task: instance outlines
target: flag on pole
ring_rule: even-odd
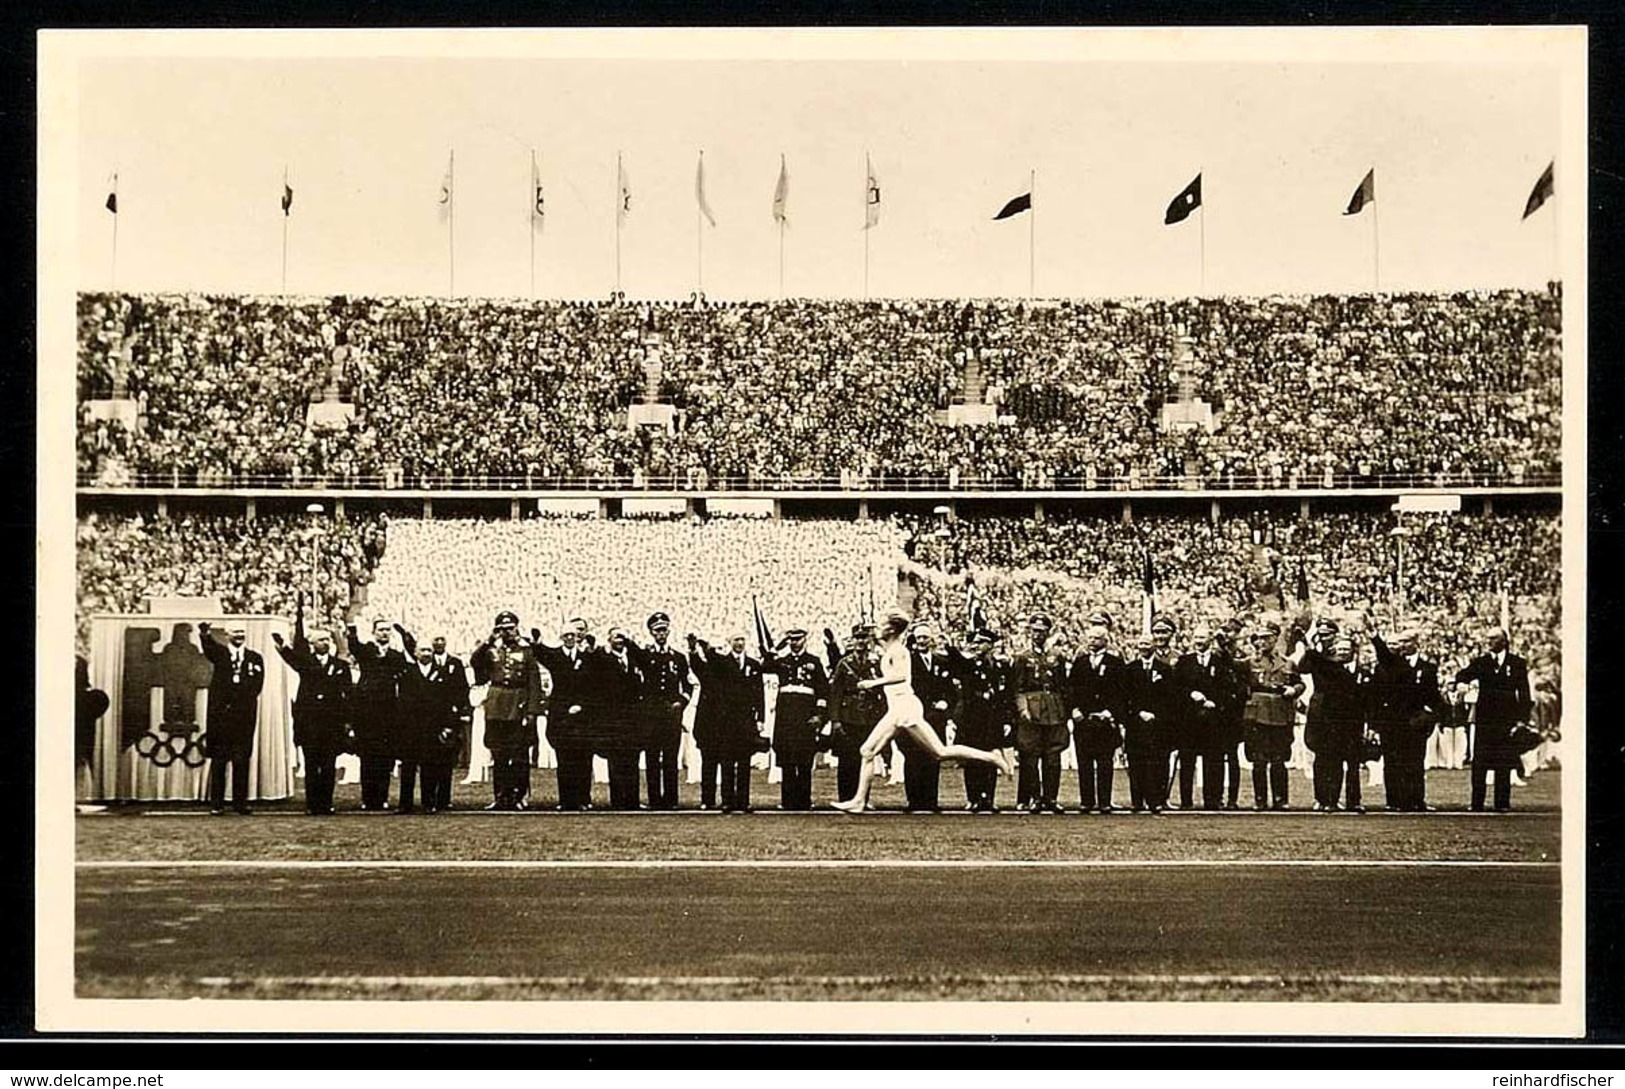
[[[1343,214],[1347,216],[1359,214],[1365,206],[1375,200],[1374,185],[1374,168],[1370,168],[1352,195]]]
[[[995,221],[1006,219],[1030,210],[1032,206],[1031,192],[1016,197],[1008,201],[993,218]]]
[[[695,192],[699,210],[706,220],[712,227],[716,227],[716,221],[706,198],[704,183],[704,168],[703,151],[700,151],[695,180]]]
[[[285,217],[291,216],[291,208],[293,201],[293,191],[288,181],[285,176],[281,201],[281,207]]]
[[[441,205],[449,205],[452,198],[453,176],[452,160],[448,158],[448,165],[442,180],[438,202]]]
[[[789,180],[784,156],[781,153],[781,168],[773,195],[772,212],[773,218],[776,223],[787,224],[786,210]]]
[[[870,229],[878,223],[880,214],[881,192],[869,157],[866,152],[866,165],[865,230]]]
[[[988,627],[987,617],[984,603],[980,590],[972,578],[967,575],[966,584],[966,602],[967,630],[973,637],[975,632]]]
[[[1507,636],[1510,642],[1511,627],[1510,598],[1506,585],[1503,583],[1500,588],[1499,601],[1499,616],[1500,628]]]
[[[1156,589],[1154,565],[1150,549],[1145,549],[1143,556],[1142,585],[1142,634],[1150,635],[1152,622],[1155,612],[1155,601]]]
[[[1295,596],[1300,605],[1307,604],[1310,599],[1310,594],[1304,560],[1300,557],[1297,564],[1295,587]]]
[[[755,631],[761,655],[765,658],[770,650],[774,645],[773,637],[758,602],[756,595],[752,593],[752,600],[753,616]]]
[[[543,225],[545,218],[544,188],[534,159],[532,165],[531,178],[533,198],[532,211],[533,222],[537,226]]]
[[[618,223],[624,223],[630,211],[632,198],[628,176],[623,164],[618,157],[617,166],[618,183],[617,214]]]
[[[1168,206],[1165,213],[1165,225],[1172,225],[1183,221],[1202,205],[1202,178],[1200,172],[1180,193],[1175,196]]]
[[[1527,200],[1522,218],[1526,219],[1541,207],[1554,193],[1554,160],[1544,170],[1537,181]]]
[[[107,210],[115,215],[118,213],[117,184],[117,177],[115,173],[113,179],[112,186],[105,201],[105,206]]]

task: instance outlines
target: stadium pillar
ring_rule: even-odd
[[[693,518],[703,519],[707,516],[708,512],[707,504],[704,498],[696,497],[687,500],[687,515]]]
[[[1483,498],[1482,514],[1487,517],[1493,516],[1494,512],[1494,502],[1493,497],[1486,494]]]
[[[1034,500],[1033,509],[1033,518],[1036,523],[1043,523],[1045,516],[1044,505],[1042,500]]]
[[[622,511],[622,501],[618,498],[602,498],[599,503],[598,516],[603,519],[619,519]]]
[[[424,497],[422,505],[422,518],[425,520],[432,520],[434,516],[433,511],[433,502],[431,497]]]
[[[334,517],[339,520],[345,519],[345,503],[343,498],[336,498],[334,502]]]
[[[1299,519],[1300,523],[1307,523],[1310,519],[1310,500],[1306,497],[1300,498],[1299,509]]]
[[[164,497],[159,497],[157,501],[157,513],[160,518],[167,518],[169,514],[168,500]]]
[[[1125,498],[1122,502],[1122,523],[1130,526],[1133,522],[1133,517],[1132,500]]]
[[[950,501],[943,505],[946,507],[945,520],[950,525],[957,523],[957,505],[956,501]]]
[[[1218,498],[1213,498],[1210,504],[1210,521],[1215,525],[1219,523],[1221,516],[1221,507]]]
[[[782,500],[776,498],[771,501],[771,513],[773,521],[782,521]]]
[[[520,520],[521,514],[521,503],[519,499],[515,498],[510,500],[509,515],[511,520],[516,521]]]
[[[858,499],[857,516],[857,520],[861,522],[867,522],[869,519],[869,512],[868,501],[864,498]]]
[[[255,521],[257,517],[257,502],[252,496],[246,500],[245,509],[245,517],[247,521],[251,523]]]

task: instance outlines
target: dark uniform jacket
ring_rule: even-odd
[[[89,677],[89,662],[83,657],[76,654],[76,707],[75,748],[77,761],[90,764],[94,755],[97,722],[110,706],[110,700],[106,693],[92,686]]]
[[[829,719],[837,728],[832,735],[832,750],[839,754],[855,754],[885,713],[886,701],[883,688],[877,686],[862,691],[856,686],[860,680],[877,678],[881,675],[879,659],[865,651],[852,651],[843,655],[836,665],[830,682]]]
[[[668,741],[681,733],[683,714],[693,691],[688,658],[669,644],[664,649],[656,645],[641,647],[629,642],[627,651],[638,663],[644,686],[642,708],[644,716],[649,725],[651,742]]]
[[[1368,716],[1371,723],[1384,740],[1399,739],[1421,740],[1427,737],[1441,720],[1444,703],[1439,687],[1436,664],[1418,656],[1414,665],[1396,653],[1378,635],[1371,636],[1377,664],[1370,683]]]
[[[957,684],[947,656],[939,651],[926,654],[911,652],[912,686],[923,705],[926,722],[942,737],[946,737],[946,725],[953,712],[958,697]]]
[[[1177,708],[1174,712],[1175,743],[1181,747],[1191,746],[1201,750],[1223,748],[1228,740],[1239,741],[1239,724],[1245,700],[1232,663],[1219,651],[1209,651],[1205,665],[1198,654],[1193,652],[1182,655],[1175,664],[1174,675]],[[1211,710],[1193,696],[1199,692],[1215,705]]]
[[[444,664],[429,661],[427,673],[415,659],[400,677],[399,722],[397,730],[397,749],[400,760],[429,764],[454,762],[459,748],[462,718],[467,707],[468,685],[460,663],[449,657]]]
[[[1307,712],[1305,743],[1316,755],[1334,759],[1356,760],[1360,756],[1367,713],[1369,686],[1357,670],[1350,672],[1349,663],[1339,663],[1311,648],[1307,648],[1297,670],[1313,677],[1314,686]]]
[[[533,643],[537,660],[548,672],[551,682],[551,690],[547,703],[546,738],[555,749],[582,741],[589,731],[586,717],[587,710],[584,694],[588,672],[588,649],[578,643],[573,654],[565,648],[545,645],[538,641]]]
[[[353,626],[347,633],[349,651],[361,675],[352,693],[351,720],[355,735],[357,752],[362,756],[393,757],[393,731],[396,724],[399,678],[410,663],[401,651],[383,646],[371,640],[362,642]]]
[[[734,654],[702,646],[697,655],[705,660],[705,671],[701,676],[702,701],[709,686],[713,702],[707,732],[709,743],[697,736],[696,741],[703,747],[709,747],[722,759],[742,759],[758,751],[764,699],[762,662],[745,654],[742,664]]]
[[[528,748],[537,744],[535,719],[542,711],[544,702],[537,649],[530,641],[518,637],[512,644],[500,645],[487,641],[476,647],[470,659],[476,683],[488,686],[483,708],[485,713],[485,746],[494,752],[499,749]],[[550,721],[549,738],[553,734]]]
[[[245,647],[241,648],[241,659],[234,667],[231,648],[215,639],[211,632],[199,632],[203,651],[213,667],[207,704],[207,740],[216,747],[246,745],[252,740],[257,718],[258,699],[264,683],[265,669],[262,655]]]
[[[1164,659],[1155,657],[1147,661],[1138,657],[1125,663],[1123,670],[1122,698],[1125,746],[1131,752],[1169,744],[1179,695],[1174,678],[1174,667]],[[1149,712],[1153,717],[1149,722],[1142,717],[1142,712]]]
[[[277,646],[278,653],[299,678],[297,694],[292,705],[294,743],[315,753],[335,754],[344,750],[348,743],[348,699],[353,683],[350,663],[330,653],[324,662],[311,652],[304,639],[300,636],[290,645]]]
[[[1098,661],[1086,650],[1081,650],[1073,660],[1068,676],[1068,699],[1071,709],[1082,713],[1082,719],[1074,723],[1074,737],[1082,752],[1097,756],[1109,756],[1122,742],[1122,728],[1125,716],[1124,661],[1110,651],[1102,651]]]
[[[579,738],[602,754],[642,749],[647,732],[643,709],[645,681],[639,662],[629,649],[624,656],[616,655],[608,646],[587,650],[578,673],[580,681],[580,701],[583,709]]]
[[[816,656],[804,650],[800,654],[770,655],[762,663],[763,672],[777,675],[779,682],[775,711],[773,747],[781,763],[804,763],[813,759],[818,749],[818,734],[822,724],[821,720],[828,712],[830,685],[822,663]]]
[[[954,718],[957,728],[956,740],[960,743],[979,748],[990,749],[1007,747],[1012,743],[1017,715],[1015,696],[1007,665],[991,655],[969,657],[951,647],[944,660],[959,683],[959,704]]]
[[[1296,717],[1295,704],[1304,687],[1291,663],[1276,654],[1254,662],[1247,672],[1250,692],[1244,711],[1244,740],[1249,761],[1256,762],[1286,761],[1290,758]]]
[[[1519,754],[1511,736],[1512,727],[1528,723],[1532,710],[1532,698],[1526,660],[1508,650],[1500,664],[1493,655],[1480,655],[1456,674],[1456,682],[1462,684],[1478,682],[1478,697],[1474,714],[1473,761],[1476,766],[1513,767],[1519,763]]]

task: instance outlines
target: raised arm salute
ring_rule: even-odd
[[[209,688],[207,730],[205,738],[210,764],[208,791],[212,814],[223,814],[226,765],[231,764],[233,805],[238,813],[248,814],[249,775],[253,752],[259,697],[264,685],[264,663],[261,655],[245,646],[246,632],[239,622],[230,629],[228,645],[215,640],[210,624],[200,621],[198,631],[203,652],[213,667]]]
[[[299,678],[297,694],[292,706],[294,741],[302,750],[304,763],[306,812],[313,816],[332,814],[336,759],[348,745],[348,698],[352,685],[351,666],[334,653],[331,634],[323,628],[312,631],[307,639],[303,619],[303,597],[300,593],[293,645],[289,646],[278,632],[271,635],[278,653]]]
[[[509,610],[497,614],[491,635],[476,647],[470,659],[477,684],[489,685],[483,707],[485,714],[485,742],[492,755],[493,801],[487,808],[495,810],[524,810],[529,784],[530,752],[537,742],[536,717],[542,710],[543,695],[536,647],[519,635],[518,616]]]
[[[397,756],[395,735],[398,711],[399,679],[409,666],[406,656],[391,646],[392,624],[381,617],[373,622],[370,641],[362,642],[353,623],[346,628],[350,654],[361,674],[354,693],[351,718],[361,765],[362,809],[367,810],[387,810],[390,782]]]

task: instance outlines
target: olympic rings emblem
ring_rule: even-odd
[[[139,738],[135,746],[138,755],[150,761],[159,768],[167,768],[178,762],[189,768],[196,769],[201,768],[207,760],[206,734],[193,738],[178,734],[165,735],[152,731]]]

